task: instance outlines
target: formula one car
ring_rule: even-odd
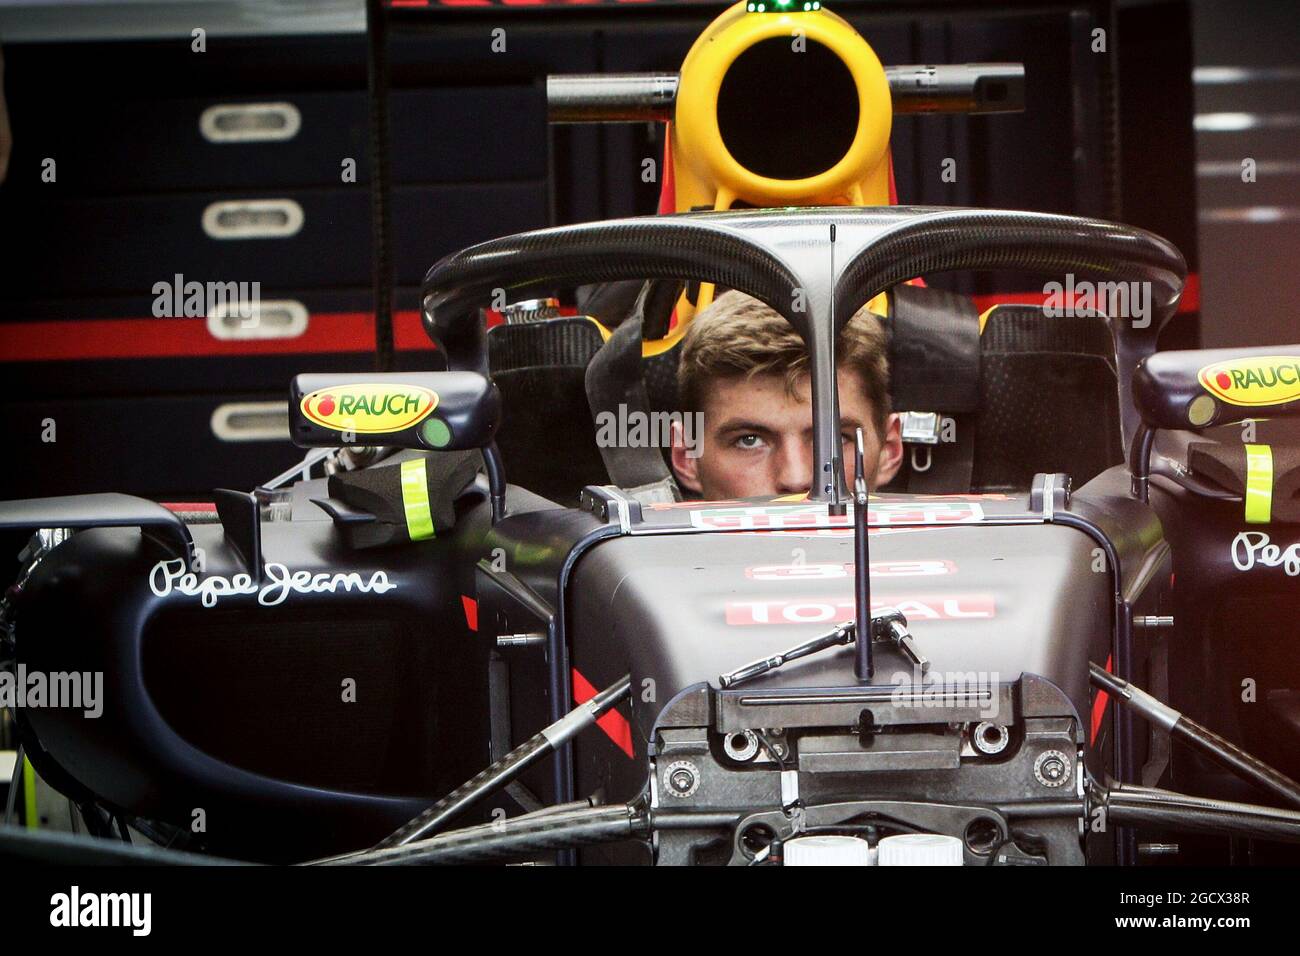
[[[760,210],[743,183],[705,210],[549,229],[485,242],[437,262],[422,289],[424,323],[447,368],[423,373],[298,376],[290,397],[292,437],[311,451],[300,467],[249,493],[217,490],[212,506],[171,507],[114,493],[0,503],[0,528],[36,530],[0,614],[15,695],[62,675],[102,674],[100,710],[15,701],[23,751],[39,775],[74,802],[94,835],[135,832],[171,849],[115,847],[113,859],[195,861],[197,856],[349,865],[507,861],[751,865],[848,863],[1006,865],[1295,860],[1300,826],[1300,659],[1272,638],[1294,614],[1300,446],[1280,429],[1300,408],[1300,347],[1157,353],[1156,339],[1183,292],[1185,261],[1163,238],[1119,224],[1059,215],[851,203]],[[683,321],[716,285],[763,300],[796,329],[810,355],[814,468],[799,500],[686,501],[666,484],[662,458],[602,447],[566,396],[663,412],[663,307]],[[895,408],[967,415],[971,460],[958,487],[873,493],[845,485],[835,368],[835,338],[849,316],[884,297]],[[1152,304],[1148,317],[1011,308],[983,317],[953,305],[942,321],[908,281],[919,275],[979,269],[1020,270],[1133,289]],[[532,296],[568,287],[639,290],[620,321],[556,315]],[[110,852],[2,831],[8,855]],[[1038,389],[1035,421],[1004,412],[1026,378]],[[512,321],[487,329],[482,309],[505,293]],[[1268,418],[1244,445],[1237,424]],[[585,481],[593,462],[614,481]],[[1220,735],[1243,738],[1266,762]]]

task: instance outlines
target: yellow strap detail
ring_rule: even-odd
[[[1246,456],[1245,521],[1251,524],[1266,524],[1271,522],[1271,505],[1274,467],[1271,446],[1264,444],[1245,444]]]
[[[421,540],[434,537],[435,533],[429,501],[425,458],[420,458],[401,462],[401,485],[403,504],[408,534],[411,540]]]
[[[22,780],[25,824],[28,829],[39,829],[39,820],[36,785],[36,774],[28,758],[23,754]]]

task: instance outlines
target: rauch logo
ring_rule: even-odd
[[[369,434],[398,432],[411,427],[427,417],[437,406],[438,396],[431,390],[418,386],[401,386],[365,384],[353,384],[315,390],[301,399],[301,409],[305,417],[320,426],[336,431]]]
[[[1240,406],[1273,406],[1300,399],[1300,356],[1262,356],[1228,360],[1203,367],[1198,374],[1199,381],[1207,391],[1224,402]]]

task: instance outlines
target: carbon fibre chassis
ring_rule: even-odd
[[[762,502],[698,503],[646,509],[607,487],[584,492],[583,507],[598,520],[571,548],[549,548],[543,561],[511,563],[519,575],[494,572],[487,560],[479,564],[480,613],[515,630],[541,625],[548,635],[549,714],[542,715],[526,674],[537,670],[516,656],[511,666],[512,714],[536,725],[627,671],[633,673],[633,704],[604,719],[605,734],[584,737],[558,759],[551,782],[557,801],[600,791],[608,800],[628,799],[641,790],[665,728],[677,723],[691,695],[709,686],[717,729],[726,729],[728,708],[716,689],[717,674],[812,636],[851,614],[851,540],[841,519],[828,519],[824,505]],[[1129,497],[1127,472],[1116,467],[1070,497],[1039,482],[1028,496],[879,496],[872,509],[873,603],[901,603],[919,644],[941,674],[973,674],[999,685],[1025,714],[1020,676],[1033,675],[1035,685],[1055,688],[1058,713],[1071,718],[1092,775],[1133,781],[1150,754],[1123,713],[1116,718],[1087,688],[1087,661],[1092,657],[1135,679],[1146,679],[1147,638],[1132,631],[1133,616],[1156,614],[1168,605],[1170,555],[1153,511]],[[846,652],[805,661],[746,686],[744,697],[860,690]],[[881,648],[874,685],[887,695],[904,681],[905,661],[890,648]],[[506,519],[489,533],[489,546],[517,555],[534,535]],[[1120,831],[1090,842],[1089,858],[1132,860],[1132,840]],[[847,718],[855,703],[830,720],[850,724]]]

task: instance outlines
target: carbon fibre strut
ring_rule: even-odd
[[[477,864],[521,858],[538,853],[602,843],[650,839],[656,831],[679,829],[731,831],[744,815],[733,811],[653,810],[642,798],[630,803],[574,808],[567,806],[546,809],[511,819],[506,827],[491,823],[442,833],[427,840],[327,861],[346,865]],[[1092,795],[1096,806],[1105,806],[1108,818],[1120,824],[1164,826],[1179,830],[1199,831],[1300,843],[1300,812],[1196,797],[1183,794],[1121,784],[1111,789],[1099,788]],[[1003,814],[1040,815],[1043,808],[1013,803],[995,808]],[[1085,813],[1083,805],[1067,803],[1060,807],[1073,817]]]
[[[630,694],[631,674],[626,675],[533,736],[370,848],[312,861],[307,865],[345,865],[369,863],[378,855],[431,837],[447,822],[478,801],[515,780],[522,772],[596,722],[598,718]],[[552,807],[546,810],[572,809]],[[530,819],[545,812],[537,811]]]
[[[631,678],[629,673],[545,728],[375,845],[374,850],[404,845],[432,835],[449,820],[479,800],[509,783],[527,768],[558,748],[591,725],[603,714],[630,694]]]
[[[1219,763],[1239,777],[1283,799],[1294,806],[1300,807],[1300,784],[1248,752],[1232,743],[1131,683],[1112,674],[1094,662],[1089,663],[1090,681],[1094,687],[1112,694],[1118,703],[1133,710],[1152,723],[1164,728],[1171,738],[1180,740]]]
[[[631,803],[577,807],[568,806],[551,807],[509,819],[504,826],[497,821],[438,834],[428,839],[409,844],[370,850],[360,854],[323,861],[328,865],[362,865],[366,866],[476,864],[504,861],[550,851],[569,850],[582,846],[636,839],[649,839],[653,832],[650,813],[643,800]],[[711,815],[702,814],[704,826],[714,822]]]

